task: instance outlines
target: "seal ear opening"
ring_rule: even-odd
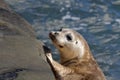
[[[78,41],[74,42],[77,44],[78,44]]]

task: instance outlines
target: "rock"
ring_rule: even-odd
[[[41,41],[37,40],[35,34],[34,30],[33,30],[31,25],[17,14],[2,0],[0,0],[0,80],[54,80],[54,77],[52,72],[49,66],[46,61],[46,59],[44,55],[44,51],[43,47],[44,45]]]

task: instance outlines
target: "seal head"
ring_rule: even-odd
[[[87,54],[84,53],[86,52],[85,49],[89,50],[88,46],[86,42],[82,36],[77,32],[73,30],[64,28],[65,29],[61,29],[58,31],[54,31],[50,32],[50,34],[49,35],[54,45],[56,46],[60,53],[61,61],[62,62],[63,62],[76,57],[81,59],[85,58],[89,58],[89,54],[85,53]]]

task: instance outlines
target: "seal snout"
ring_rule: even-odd
[[[56,40],[56,36],[59,35],[59,32],[51,32],[50,31],[49,36],[52,40],[52,41]]]
[[[51,33],[50,31],[49,36],[53,42],[54,39],[55,41],[55,37],[52,31]]]

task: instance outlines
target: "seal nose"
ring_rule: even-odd
[[[54,36],[59,35],[59,32],[51,32],[50,31],[49,36]]]
[[[53,33],[56,35],[59,35],[59,33],[57,32]]]

